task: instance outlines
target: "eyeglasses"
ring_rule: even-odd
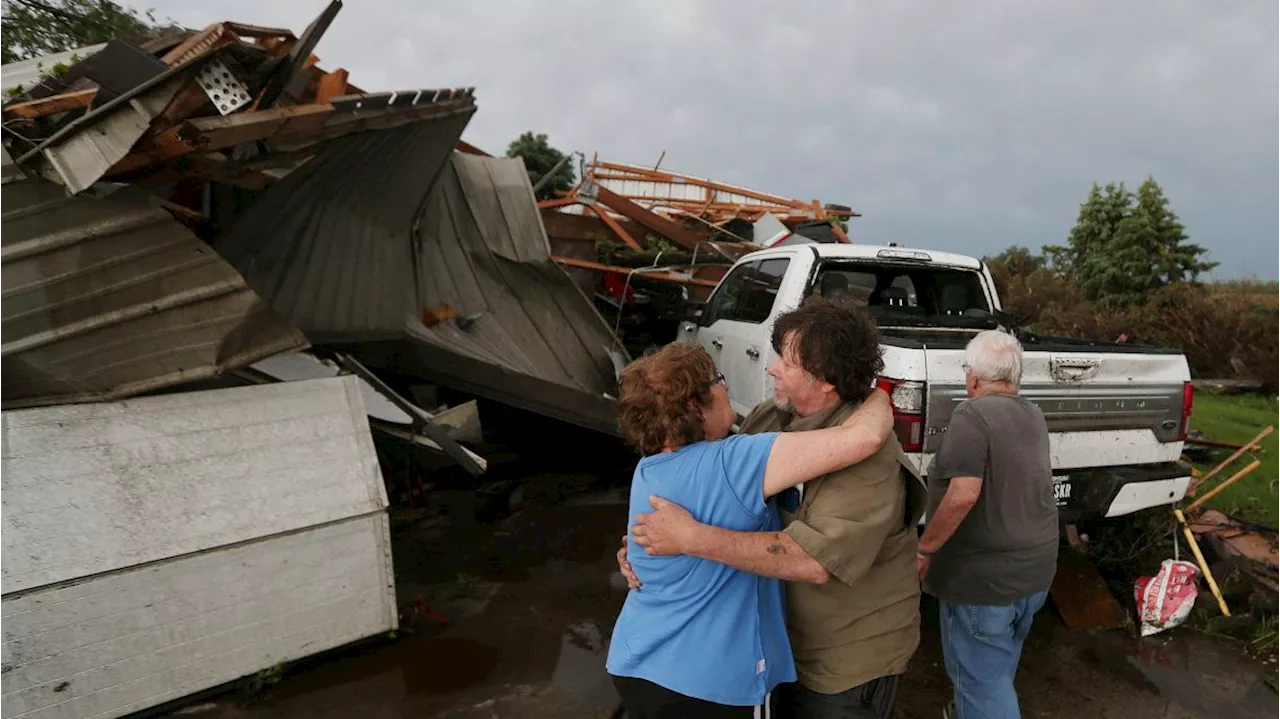
[[[721,372],[717,372],[714,379],[712,384],[721,384],[727,386],[727,381],[725,377]]]

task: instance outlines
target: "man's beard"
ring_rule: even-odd
[[[793,415],[797,414],[796,410],[789,400],[782,400],[775,397],[772,400],[775,407],[779,410]]]

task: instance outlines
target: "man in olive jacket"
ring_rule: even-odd
[[[908,463],[896,438],[891,437],[872,458],[782,493],[779,500],[785,530],[778,532],[737,532],[697,523],[685,510],[660,498],[651,499],[656,511],[638,516],[633,531],[637,542],[653,554],[690,554],[754,573],[787,580],[788,626],[799,682],[777,689],[777,716],[798,718],[855,717],[886,719],[891,715],[900,679],[919,642],[919,584],[916,572],[916,526],[926,504],[926,487]],[[773,330],[773,345],[779,357],[768,370],[775,380],[775,398],[755,408],[742,425],[742,432],[801,431],[838,425],[863,401],[882,367],[877,330],[869,317],[857,307],[819,302],[780,316]],[[618,560],[634,589],[641,586],[621,553]]]

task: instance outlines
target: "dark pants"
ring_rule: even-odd
[[[611,675],[615,687],[621,699],[627,719],[754,719],[766,717],[766,713],[759,707],[723,705],[687,696],[673,691],[647,680]]]
[[[779,719],[887,719],[891,717],[900,682],[901,675],[893,675],[878,678],[838,694],[822,694],[808,689],[797,683],[780,685],[775,692],[775,716]]]

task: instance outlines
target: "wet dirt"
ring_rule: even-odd
[[[438,493],[435,515],[394,533],[393,545],[403,628],[397,638],[376,640],[294,664],[278,681],[246,697],[243,691],[205,699],[182,715],[215,719],[399,719],[403,717],[610,717],[619,705],[603,665],[610,632],[626,592],[613,559],[626,519],[625,488],[583,484],[583,492],[530,503],[513,515],[496,522],[475,522],[470,492]],[[1185,628],[1139,641],[1123,631],[1069,631],[1050,607],[1040,614],[1024,651],[1016,683],[1025,717],[1195,718],[1276,716],[1277,696],[1264,680],[1276,667],[1249,656],[1235,643],[1220,641]],[[922,643],[902,686],[895,715],[904,719],[939,717],[951,694],[939,647],[936,604],[925,599]],[[538,486],[556,484],[557,476],[545,475],[525,485],[529,496],[545,497]]]

